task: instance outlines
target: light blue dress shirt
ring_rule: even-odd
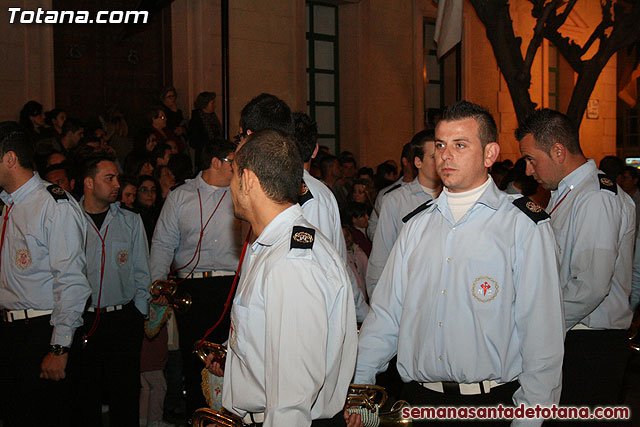
[[[397,353],[397,367],[403,381],[475,383],[485,380],[507,383],[517,378],[521,386],[514,395],[515,405],[550,405],[560,400],[563,352],[563,315],[554,236],[548,219],[536,223],[512,203],[515,197],[501,193],[492,181],[489,186],[467,213],[456,224],[450,210],[446,194],[442,193],[431,206],[404,225],[389,258],[372,299],[371,310],[360,331],[355,383],[374,384],[376,374],[386,369],[391,358]]]
[[[175,268],[186,266],[179,272],[187,274],[195,267],[194,273],[219,270],[233,272],[237,269],[242,242],[241,220],[234,219],[233,206],[229,187],[214,187],[203,181],[201,172],[196,178],[190,180],[169,193],[161,211],[152,239],[150,259],[152,281],[159,280],[166,280],[172,263],[175,262]],[[215,209],[219,206],[204,231],[199,256],[196,252],[201,230]]]
[[[100,307],[128,304],[133,300],[136,307],[142,315],[147,316],[149,311],[149,304],[151,297],[149,291],[151,284],[147,239],[142,220],[139,214],[123,209],[116,203],[112,203],[99,230],[100,235],[105,239],[105,262]],[[102,241],[95,229],[95,225],[89,215],[85,212],[85,218],[87,222],[86,254],[87,260],[87,275],[92,289],[91,300],[91,307],[97,308],[100,288],[102,250]],[[80,200],[83,208],[84,200]]]
[[[6,225],[4,244],[2,250],[0,268],[0,307],[9,310],[27,309],[52,310],[51,323],[54,328],[51,340],[52,345],[70,346],[75,329],[82,325],[82,316],[90,290],[86,275],[85,244],[86,226],[81,209],[72,196],[65,192],[67,199],[56,200],[47,189],[52,184],[41,179],[35,172],[33,177],[12,194],[3,191],[0,195],[5,205],[0,223],[3,223],[8,207],[13,203]]]
[[[347,253],[345,240],[342,230],[339,210],[335,197],[329,188],[324,184],[312,176],[308,171],[304,170],[303,179],[313,197],[306,201],[302,205],[302,209],[305,219],[319,231],[325,235],[334,246],[347,266]],[[351,269],[346,269],[352,284],[352,288],[358,321],[362,322],[366,316],[369,310],[365,297],[357,284],[357,279]]]
[[[392,191],[385,196],[381,209],[370,256],[368,262],[366,280],[368,295],[372,295],[395,242],[403,225],[402,219],[414,210],[420,205],[427,201],[432,199],[431,195],[427,194],[416,178],[411,182]]]
[[[598,175],[603,173],[596,168],[594,160],[587,162],[562,179],[552,194],[547,210],[551,216],[551,222],[560,252],[560,279],[563,292],[564,310],[567,330],[579,323],[590,328],[615,329],[625,329],[629,327],[632,316],[629,303],[631,287],[632,263],[635,227],[635,210],[632,200],[619,186],[616,194],[600,187]]]
[[[265,228],[248,250],[247,257],[251,259],[248,269],[243,271],[231,312],[231,328],[228,342],[229,350],[226,360],[222,402],[225,408],[241,416],[248,412],[265,414],[264,426],[310,426],[312,419],[330,418],[342,410],[354,369],[357,347],[357,332],[352,292],[345,266],[335,248],[323,234],[316,231],[312,248],[291,248],[294,226],[314,228],[304,219],[300,205],[293,205],[274,218]]]

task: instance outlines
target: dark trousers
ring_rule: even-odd
[[[53,328],[50,324],[50,316],[43,316],[9,323],[0,321],[0,368],[0,418],[4,421],[3,427],[52,426],[68,426],[71,414],[70,385],[69,378],[58,381],[44,380],[39,378],[43,357],[48,353]],[[67,372],[78,361],[69,356],[67,364]]]
[[[344,419],[343,412],[341,411],[333,417],[329,419],[322,419],[312,420],[311,427],[346,427],[346,423]],[[257,424],[251,424],[251,426],[259,427],[263,425],[261,422]]]
[[[626,330],[574,330],[568,332],[565,339],[565,352],[563,364],[563,382],[560,404],[565,405],[591,406],[600,405],[613,405],[620,404],[623,400],[623,387],[624,375],[630,354]]]
[[[144,326],[144,318],[132,302],[118,311],[101,313],[97,330],[89,337],[85,348],[81,345],[75,346],[72,354],[79,358],[78,371],[74,370],[73,381],[77,385],[76,410],[76,426],[102,426],[102,413],[101,408],[103,399],[109,404],[109,425],[123,427],[139,427],[140,361],[140,357]],[[85,312],[84,317],[84,324],[79,332],[79,339],[88,332],[93,324],[96,313]]]
[[[404,388],[401,397],[402,400],[406,400],[411,406],[429,406],[433,407],[450,406],[471,406],[475,407],[484,406],[495,406],[501,404],[504,406],[514,407],[512,397],[515,392],[520,386],[516,380],[511,382],[491,389],[490,393],[473,395],[463,395],[452,393],[440,393],[425,388],[416,382],[407,383]],[[482,421],[470,421],[462,420],[460,421],[448,420],[439,421],[435,420],[413,420],[413,424],[422,424],[435,423],[439,426],[443,426],[502,425],[508,426],[511,421],[488,420],[484,422]]]
[[[186,413],[190,415],[198,409],[207,406],[201,387],[201,372],[204,367],[203,363],[193,351],[195,342],[201,339],[207,330],[217,322],[224,310],[224,305],[229,294],[234,277],[230,275],[210,278],[189,279],[179,284],[180,289],[187,291],[191,295],[193,303],[185,314],[177,313],[176,317],[178,324],[180,346],[183,362],[183,371],[185,378],[186,402]],[[207,341],[220,344],[228,340],[230,324],[230,308],[216,329],[207,337]]]

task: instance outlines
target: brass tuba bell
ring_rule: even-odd
[[[408,426],[413,424],[411,419],[406,419],[402,417],[402,409],[410,405],[406,401],[400,400],[395,403],[388,412],[380,412],[380,408],[386,403],[388,396],[384,388],[380,386],[374,385],[350,384],[347,397],[346,406],[350,412],[360,414],[365,427],[390,426]]]
[[[192,305],[192,298],[189,293],[179,288],[176,282],[171,280],[157,280],[154,281],[150,290],[151,294],[156,295],[161,295],[166,297],[170,306],[180,313],[186,313]]]
[[[224,345],[213,343],[207,341],[197,340],[194,345],[194,353],[196,353],[204,364],[209,354],[213,353],[213,361],[218,361],[223,367],[224,365],[227,353],[227,349]]]
[[[207,408],[200,408],[194,412],[193,416],[189,422],[191,426],[198,427],[210,426],[215,427],[242,427],[243,423],[241,418],[227,411],[223,408],[220,412]]]

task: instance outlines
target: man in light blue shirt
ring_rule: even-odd
[[[424,202],[437,198],[442,188],[442,184],[435,167],[435,151],[434,132],[423,130],[414,135],[410,144],[412,158],[417,171],[417,177],[412,181],[389,192],[385,198],[381,208],[377,227],[367,268],[367,292],[371,297],[390,253],[407,215]]]
[[[78,386],[77,415],[86,424],[99,425],[102,417],[101,388],[109,394],[110,423],[121,426],[133,426],[139,422],[140,354],[143,336],[143,322],[149,311],[150,294],[149,290],[151,283],[149,269],[147,240],[141,217],[136,213],[123,209],[116,203],[119,189],[118,172],[114,157],[105,153],[96,153],[82,160],[80,179],[83,185],[84,196],[80,203],[87,223],[86,253],[87,259],[87,274],[92,290],[90,301],[84,319],[83,333],[86,344],[78,351],[79,369],[77,377]]]
[[[34,155],[32,143],[25,132],[14,122],[0,123],[0,186],[3,190],[0,196],[5,205],[2,212],[0,246],[0,343],[0,385],[0,409],[5,425],[33,425],[68,426],[71,418],[68,372],[76,362],[67,363],[75,331],[82,323],[82,313],[91,290],[85,274],[86,266],[84,250],[86,225],[77,202],[59,186],[46,182],[32,170]],[[38,411],[34,410],[33,402],[38,402]]]
[[[263,423],[264,427],[330,425],[342,420],[342,412],[355,361],[357,342],[356,320],[351,288],[344,263],[332,244],[305,219],[297,201],[302,175],[302,163],[296,144],[282,133],[272,130],[263,130],[252,134],[238,151],[231,188],[236,215],[250,222],[257,238],[248,250],[249,268],[244,269],[234,300],[223,391],[223,404],[226,409],[244,418],[246,424]]]
[[[229,312],[225,310],[225,303],[229,296],[238,264],[242,241],[242,222],[234,217],[232,201],[228,186],[232,176],[231,164],[234,158],[235,146],[225,140],[214,144],[206,144],[201,155],[202,170],[195,178],[186,182],[169,193],[161,211],[152,240],[150,260],[152,280],[167,280],[168,276],[175,277],[179,287],[190,295],[193,302],[188,312],[176,314],[186,383],[187,414],[206,405],[201,389],[201,377],[202,363],[193,351],[195,341],[202,338],[206,331],[220,320],[219,325],[207,339],[212,342],[221,343],[227,339],[229,324]]]
[[[566,404],[589,405],[615,404],[619,402],[628,353],[626,331],[630,324],[632,315],[629,304],[635,227],[635,210],[631,198],[617,186],[615,180],[598,170],[594,161],[585,159],[580,147],[578,129],[564,114],[548,109],[534,111],[521,125],[516,132],[522,154],[527,162],[527,174],[532,176],[545,188],[551,191],[551,198],[547,207],[560,255],[560,282],[562,287],[566,335],[562,402]]]
[[[562,310],[554,239],[548,217],[541,208],[527,198],[515,198],[500,192],[486,172],[499,155],[496,124],[488,111],[474,104],[462,101],[446,109],[436,129],[436,166],[444,186],[443,193],[432,204],[424,203],[403,227],[387,262],[371,302],[371,310],[360,331],[355,383],[372,384],[377,373],[386,369],[389,361],[397,352],[398,370],[406,385],[403,397],[413,405],[507,405],[548,406],[559,401],[563,347]],[[539,425],[543,420],[533,420],[532,424]]]

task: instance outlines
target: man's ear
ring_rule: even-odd
[[[88,176],[84,178],[83,184],[85,188],[93,190],[94,186],[94,180],[90,177]]]
[[[245,194],[249,194],[258,184],[259,187],[259,182],[257,177],[255,173],[251,170],[245,169],[241,178],[243,186],[243,190]]]
[[[221,168],[222,162],[219,158],[215,157],[213,157],[210,164],[210,167],[216,170],[218,170]]]
[[[316,158],[317,154],[319,150],[319,146],[317,142],[316,142],[314,151],[313,152],[311,158],[312,159]]]
[[[418,156],[415,156],[414,159],[414,167],[415,165],[416,169],[420,169],[422,165],[423,162],[422,161]]]
[[[18,159],[14,151],[7,151],[2,158],[2,162],[6,164],[8,168],[14,168],[18,163]]]
[[[565,146],[559,143],[554,143],[551,148],[549,154],[551,158],[555,163],[562,164],[565,162],[567,155],[567,151]]]
[[[500,152],[500,145],[496,142],[488,142],[484,149],[484,166],[487,168],[491,167],[498,157]]]

